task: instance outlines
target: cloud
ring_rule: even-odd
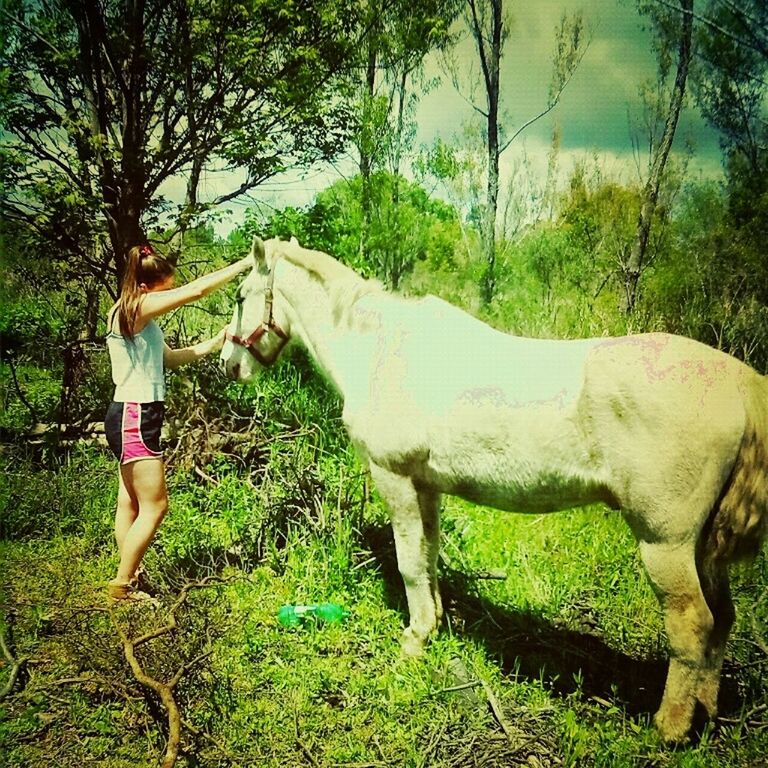
[[[563,150],[574,153],[594,151],[632,162],[632,131],[629,121],[640,119],[642,112],[638,89],[643,82],[656,80],[657,66],[650,32],[643,28],[641,18],[631,0],[593,0],[583,3],[572,0],[541,0],[535,3],[512,4],[512,27],[502,61],[501,80],[501,106],[503,126],[508,136],[545,108],[551,77],[556,28],[564,11],[572,14],[582,9],[591,40],[588,50],[554,110],[544,118],[530,126],[521,137],[530,146],[547,146],[555,123],[560,127]],[[459,133],[461,123],[473,118],[473,111],[445,78],[442,87],[423,99],[419,116],[419,139],[428,144],[438,136],[446,140]],[[676,142],[681,149],[686,138],[693,138],[701,168],[713,169],[719,165],[719,151],[716,135],[694,110],[688,109],[683,112]],[[477,57],[473,42],[466,38],[456,56],[463,73],[478,72],[474,63]],[[435,62],[428,62],[428,71],[435,68]]]

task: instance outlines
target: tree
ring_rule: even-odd
[[[285,238],[292,235],[332,254],[343,262],[365,274],[379,278],[395,290],[418,261],[429,258],[451,260],[458,233],[458,218],[453,208],[440,200],[432,199],[421,186],[379,170],[369,180],[372,195],[371,218],[366,222],[362,202],[362,176],[358,175],[349,181],[340,180],[318,194],[313,204],[304,211],[290,207],[277,212],[265,221],[249,212],[246,230],[267,233]],[[362,228],[367,226],[370,247],[361,253],[358,249]],[[400,244],[396,251],[390,245],[394,239]],[[400,189],[397,203],[393,192],[396,187]]]
[[[660,66],[662,79],[668,66],[669,53],[665,49],[664,41],[668,38],[669,33],[664,34],[663,28],[667,26],[677,31],[677,61],[676,74],[671,93],[664,129],[658,144],[652,148],[652,158],[648,177],[644,186],[634,241],[625,269],[622,308],[625,313],[632,313],[636,303],[638,284],[644,265],[653,216],[658,200],[663,174],[671,149],[684,99],[692,51],[691,46],[693,19],[693,0],[680,0],[679,12],[670,17],[641,2],[640,7],[648,13],[652,13],[655,24],[661,28]]]
[[[726,167],[731,189],[731,210],[736,220],[742,224],[754,219],[759,205],[755,205],[768,190],[768,5],[761,0],[744,0],[738,3],[728,0],[717,2],[710,0],[696,19],[697,64],[692,74],[697,101],[705,117],[720,133],[721,143],[726,155]]]
[[[395,180],[391,191],[394,204],[388,213],[397,218],[403,155],[410,149],[415,133],[413,116],[418,98],[430,85],[421,78],[422,62],[429,51],[445,49],[453,39],[449,29],[458,9],[460,0],[425,0],[415,3],[405,0],[371,0],[367,5],[368,25],[362,64],[363,77],[361,82],[356,131],[354,137],[361,180],[361,203],[363,215],[359,246],[361,254],[372,245],[369,233],[375,213],[374,176],[385,171]],[[397,262],[398,240],[393,238],[386,242],[378,239],[376,247],[384,247],[390,252],[382,258]]]
[[[556,48],[553,60],[553,73],[546,105],[540,113],[525,122],[507,139],[500,123],[500,66],[504,47],[509,35],[509,22],[504,13],[503,0],[466,0],[465,19],[478,54],[485,97],[485,106],[471,105],[485,119],[487,160],[486,177],[486,198],[482,229],[482,236],[485,265],[482,287],[483,300],[488,303],[492,300],[495,284],[496,231],[499,188],[499,157],[524,130],[554,109],[586,50],[583,18],[579,12],[570,17],[564,14],[556,31]],[[454,67],[454,82],[461,91],[459,79]]]
[[[359,34],[357,4],[351,0],[305,0],[295,5],[274,0],[103,0],[18,0],[7,4],[0,19],[3,46],[0,103],[3,136],[2,175],[5,220],[30,228],[82,265],[83,274],[114,291],[114,277],[121,278],[127,247],[139,240],[164,212],[173,214],[176,228],[183,231],[201,214],[248,191],[288,166],[334,155],[346,138],[346,106],[334,87],[352,57]],[[208,202],[201,200],[200,184],[207,172],[238,170],[241,176],[230,188]],[[186,200],[174,211],[163,195],[164,183],[186,175]]]

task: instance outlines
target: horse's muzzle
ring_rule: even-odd
[[[240,371],[240,363],[235,363],[228,367],[228,373],[231,378],[236,379],[239,377]]]

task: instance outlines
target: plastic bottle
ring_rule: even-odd
[[[298,626],[303,622],[310,619],[333,623],[338,623],[349,617],[350,612],[341,606],[333,603],[321,603],[306,605],[283,605],[278,611],[278,620],[283,626],[290,627]]]

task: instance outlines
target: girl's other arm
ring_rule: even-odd
[[[163,357],[165,369],[172,369],[191,362],[194,362],[208,355],[219,351],[223,345],[226,328],[223,328],[217,335],[209,339],[185,348],[173,349],[165,344]]]

